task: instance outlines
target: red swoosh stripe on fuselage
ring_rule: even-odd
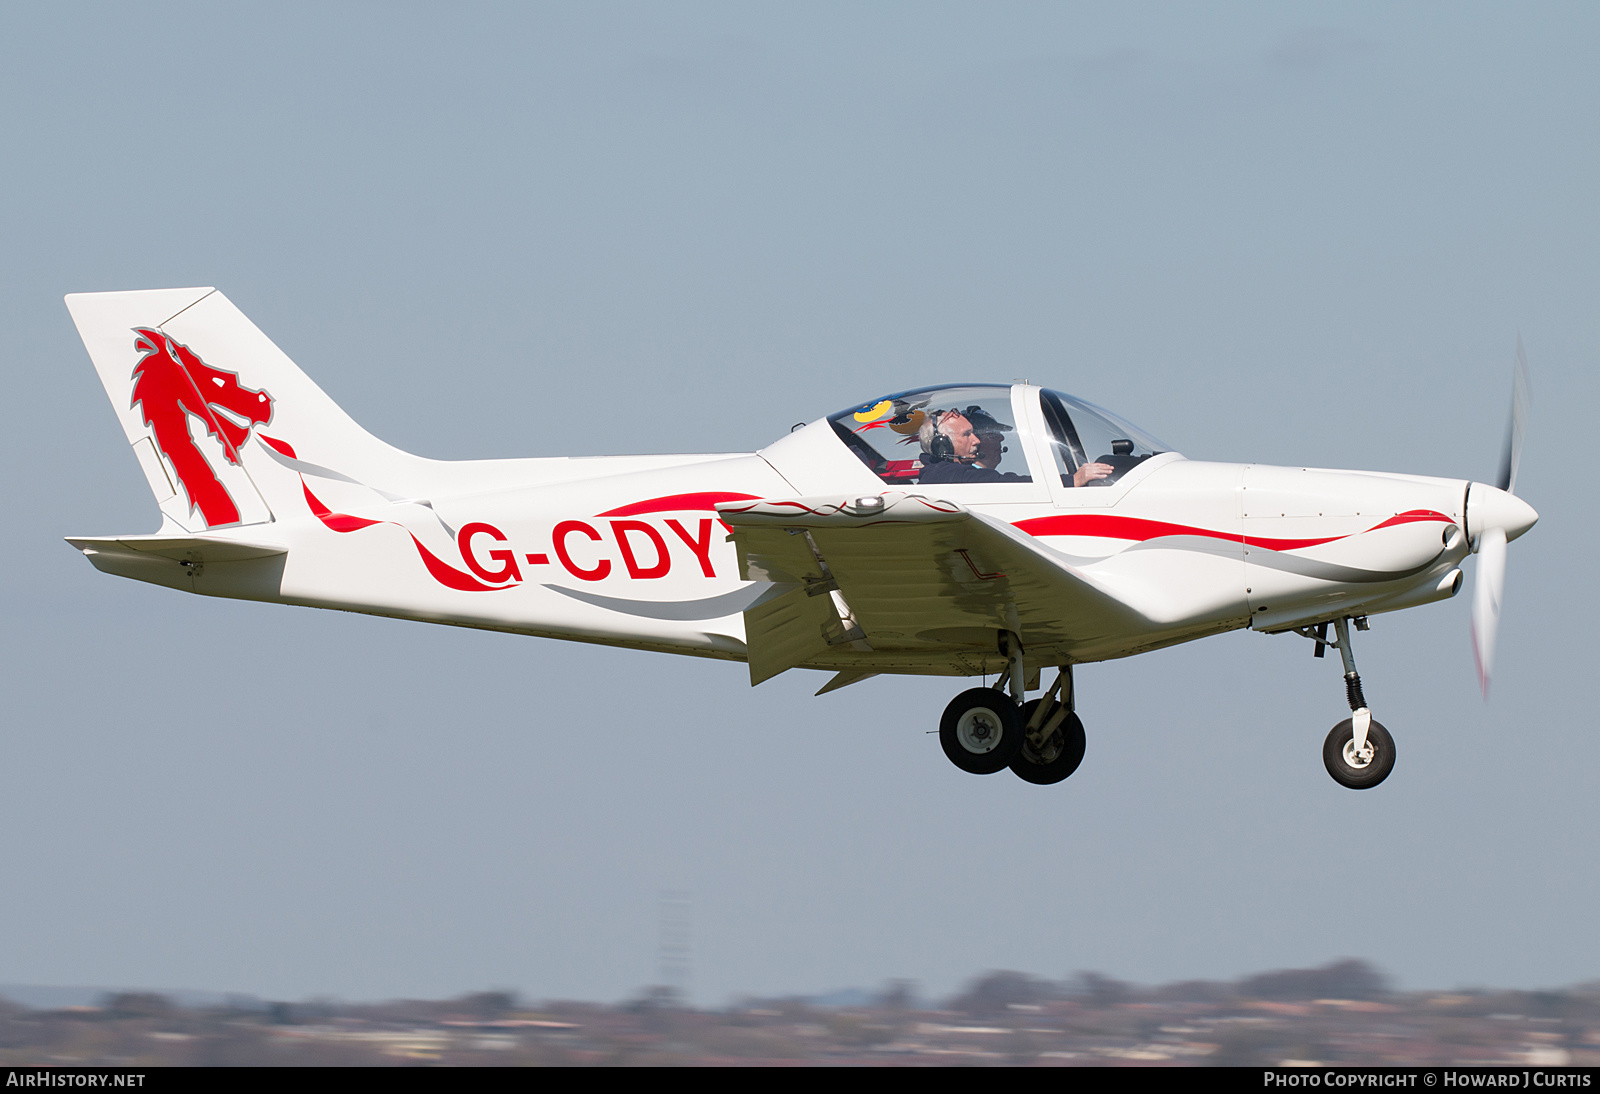
[[[734,501],[759,500],[757,496],[744,493],[715,491],[707,491],[670,495],[628,504],[596,515],[600,517],[624,517],[656,512],[705,511],[715,511],[716,504]]]
[[[258,430],[256,434],[257,439],[276,451],[292,459],[297,458],[294,448],[290,444],[265,435]]]
[[[1146,519],[1105,514],[1063,514],[1022,520],[1014,526],[1032,536],[1075,536],[1129,540],[1142,542],[1172,536],[1199,536],[1224,540],[1274,551],[1292,551],[1346,539],[1351,535],[1304,539],[1288,539],[1253,537],[1196,527]],[[1402,524],[1423,521],[1454,523],[1453,519],[1436,511],[1414,510],[1399,514],[1367,530],[1371,531]]]
[[[440,559],[425,547],[417,537],[397,522],[368,519],[340,513],[334,513],[312,493],[302,477],[302,484],[306,500],[312,512],[325,526],[336,532],[347,533],[379,524],[392,524],[405,530],[412,540],[425,566],[432,577],[447,587],[461,591],[493,591],[514,586],[495,586],[482,583],[471,575],[452,566]]]

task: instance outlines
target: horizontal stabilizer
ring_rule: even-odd
[[[156,534],[107,537],[68,537],[68,542],[83,553],[90,563],[102,572],[194,593],[274,602],[280,598],[282,577],[288,549],[282,544],[217,535],[200,534],[184,536]]]
[[[246,541],[228,537],[142,535],[116,537],[66,537],[69,543],[87,555],[104,554],[125,554],[137,557],[156,557],[186,563],[233,562],[264,558],[285,554],[288,549],[280,545]]]

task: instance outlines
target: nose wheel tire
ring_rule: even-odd
[[[1085,753],[1086,739],[1083,724],[1076,714],[1069,712],[1038,749],[1026,737],[1025,728],[1041,700],[1034,699],[1023,706],[1020,717],[1024,730],[1024,741],[1010,765],[1012,772],[1025,781],[1040,785],[1049,785],[1062,781],[1074,773],[1081,763]]]
[[[1355,747],[1353,721],[1347,718],[1331,730],[1325,741],[1323,752],[1325,766],[1334,780],[1347,788],[1361,790],[1377,786],[1391,773],[1395,760],[1394,742],[1387,729],[1375,720],[1370,723],[1364,751],[1358,752]]]
[[[940,741],[946,755],[959,769],[974,774],[992,774],[1005,769],[1016,756],[1024,741],[1022,722],[1016,706],[1003,692],[990,688],[974,688],[960,694],[947,706],[940,723]]]

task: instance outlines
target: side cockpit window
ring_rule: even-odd
[[[887,485],[1031,482],[1027,462],[1016,436],[1009,385],[977,385],[926,389],[887,396],[829,417],[839,438]]]

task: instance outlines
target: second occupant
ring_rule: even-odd
[[[918,480],[925,484],[1003,482],[1030,481],[1029,476],[1000,472],[995,466],[1002,456],[1001,432],[1009,429],[978,407],[969,407],[967,411],[954,410],[936,411],[926,416],[919,431],[922,469]]]

